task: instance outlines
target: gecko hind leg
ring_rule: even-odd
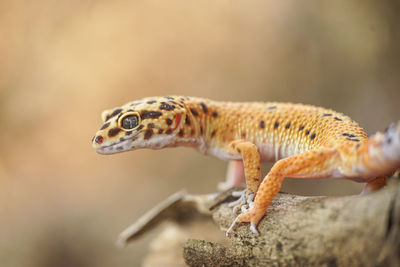
[[[269,205],[278,193],[285,177],[294,178],[319,178],[329,176],[335,167],[336,159],[335,155],[337,155],[336,150],[313,150],[289,157],[276,162],[260,185],[256,193],[254,204],[252,207],[245,212],[238,215],[228,230],[226,235],[229,237],[234,229],[239,223],[246,222],[250,222],[250,230],[256,235],[258,235],[257,226],[259,222],[264,215]]]
[[[386,185],[387,176],[380,176],[367,183],[364,187],[361,193],[361,194],[365,194],[373,192],[377,190],[378,190]]]

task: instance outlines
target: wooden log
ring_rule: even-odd
[[[255,236],[249,229],[249,225],[244,223],[237,227],[229,242],[209,242],[197,234],[195,239],[190,239],[185,242],[183,257],[186,263],[191,266],[400,266],[400,185],[397,178],[393,178],[387,187],[377,192],[365,195],[338,197],[309,197],[280,193],[271,204],[266,215],[261,221],[258,227],[261,236]],[[190,221],[205,220],[197,214],[211,214],[214,221],[224,231],[229,227],[236,215],[224,200],[229,199],[229,192],[211,195],[195,196],[181,192],[176,194],[172,204],[166,205],[158,212],[154,212],[148,221],[154,225],[156,221],[160,222],[166,219],[165,214],[174,214],[173,218],[183,226]],[[125,233],[121,243],[125,242],[142,231],[140,227],[136,227],[136,233]],[[139,220],[144,229],[149,230],[143,220]],[[176,250],[181,248],[170,248]]]

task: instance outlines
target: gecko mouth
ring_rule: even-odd
[[[120,152],[129,150],[132,148],[131,145],[133,141],[137,138],[137,136],[133,136],[133,137],[123,140],[113,144],[96,148],[96,152],[100,154],[112,154]]]

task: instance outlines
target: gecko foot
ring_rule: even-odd
[[[230,202],[228,206],[233,208],[234,213],[238,213],[241,211],[242,213],[246,212],[254,206],[254,202],[253,202],[255,195],[254,193],[248,193],[247,190],[239,191],[232,192],[232,196],[240,198],[232,202]]]
[[[253,234],[257,236],[259,236],[259,233],[257,229],[257,223],[251,221],[252,214],[251,211],[247,211],[247,212],[241,214],[237,216],[228,229],[226,233],[226,235],[229,239],[231,237],[234,230],[238,225],[239,223],[244,222],[250,222],[250,229]]]

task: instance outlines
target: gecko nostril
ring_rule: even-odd
[[[97,144],[101,144],[103,141],[103,137],[102,136],[98,136],[95,138],[95,141]]]

